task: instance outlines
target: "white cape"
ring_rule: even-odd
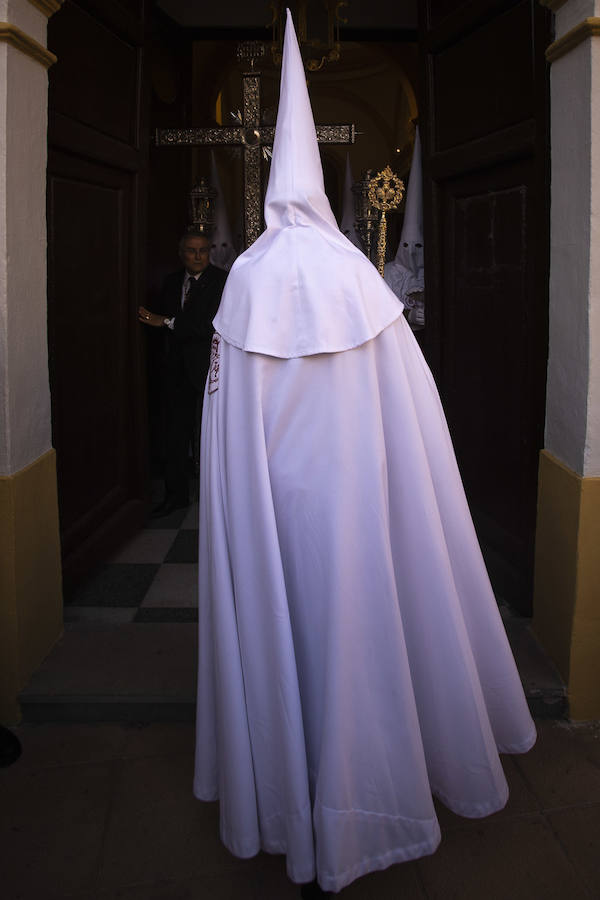
[[[199,665],[195,796],[220,801],[221,839],[234,854],[245,858],[262,850],[286,854],[289,877],[299,883],[318,877],[322,889],[336,891],[367,872],[434,852],[440,836],[431,793],[458,814],[478,818],[502,808],[509,794],[497,752],[521,753],[532,747],[535,732],[472,525],[437,389],[403,316],[363,345],[344,352],[285,359],[247,352],[220,339],[205,392],[201,451]]]

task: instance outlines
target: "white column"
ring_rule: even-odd
[[[572,718],[581,719],[600,717],[600,485],[600,0],[541,0],[555,12],[555,40],[546,53],[551,65],[551,247],[548,367],[545,448],[541,455],[536,542],[536,567],[533,628],[558,665],[567,683]]]
[[[47,340],[46,239],[47,69],[56,59],[46,48],[47,19],[60,7],[62,0],[0,0],[0,543],[0,722],[9,723],[19,720],[18,694],[60,635],[62,626],[61,572],[55,458],[51,445],[51,422]]]
[[[551,454],[582,476],[600,476],[600,36],[593,37],[594,17],[600,33],[600,3],[596,0],[571,0],[555,10],[556,49],[565,51],[551,62],[551,141],[552,163],[550,323],[545,446]],[[560,41],[570,36],[579,43],[561,46]],[[587,22],[588,34],[584,36]]]
[[[47,15],[29,0],[0,0],[0,219],[0,475],[10,475],[37,459],[51,447],[50,400],[48,373],[46,295],[46,246],[47,66],[53,59],[45,50]]]

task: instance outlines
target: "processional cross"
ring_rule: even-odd
[[[261,125],[260,72],[254,69],[254,61],[264,54],[264,45],[257,41],[241,43],[238,47],[238,59],[250,62],[250,71],[242,72],[243,86],[243,111],[238,125],[207,128],[156,129],[155,144],[160,147],[207,146],[227,145],[243,147],[244,229],[244,245],[247,249],[260,235],[262,218],[261,163],[262,148],[273,144],[275,127]],[[354,144],[356,132],[353,124],[336,125],[316,125],[317,140],[321,144]]]

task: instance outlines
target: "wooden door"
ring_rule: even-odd
[[[549,161],[548,74],[543,51],[550,41],[550,14],[536,0],[460,2],[453,0],[431,0],[421,5],[422,92],[420,117],[424,148],[424,181],[427,317],[423,346],[439,385],[472,513],[497,594],[525,614],[530,613],[536,504],[538,453],[543,444],[548,326]]]
[[[145,258],[145,206],[148,135],[144,83],[144,0],[68,0],[49,23],[48,45],[59,59],[50,72],[48,187],[48,315],[53,441],[56,446],[64,580],[67,589],[143,524],[146,509],[147,465],[143,363],[136,309],[144,294]]]

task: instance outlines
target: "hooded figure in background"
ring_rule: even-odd
[[[214,152],[211,149],[211,184],[217,193],[215,200],[215,226],[212,235],[212,244],[210,256],[210,263],[220,268],[229,271],[238,254],[234,246],[225,203]]]
[[[414,331],[424,327],[424,299],[423,205],[421,144],[419,130],[417,125],[412,161],[407,190],[404,219],[399,243],[394,261],[385,264],[384,278],[408,312],[408,320]]]
[[[365,873],[434,852],[441,837],[431,793],[460,816],[485,817],[504,806],[509,792],[497,752],[522,753],[534,744],[535,731],[478,546],[436,388],[397,299],[370,262],[339,230],[327,200],[301,56],[288,10],[278,117],[265,209],[266,231],[233,265],[214,324],[213,354],[204,398],[199,523],[199,671],[194,794],[202,800],[219,800],[221,839],[234,855],[248,858],[261,850],[286,855],[287,874],[297,884],[317,879],[322,889],[335,892]],[[411,550],[416,540],[423,552],[417,557]]]

